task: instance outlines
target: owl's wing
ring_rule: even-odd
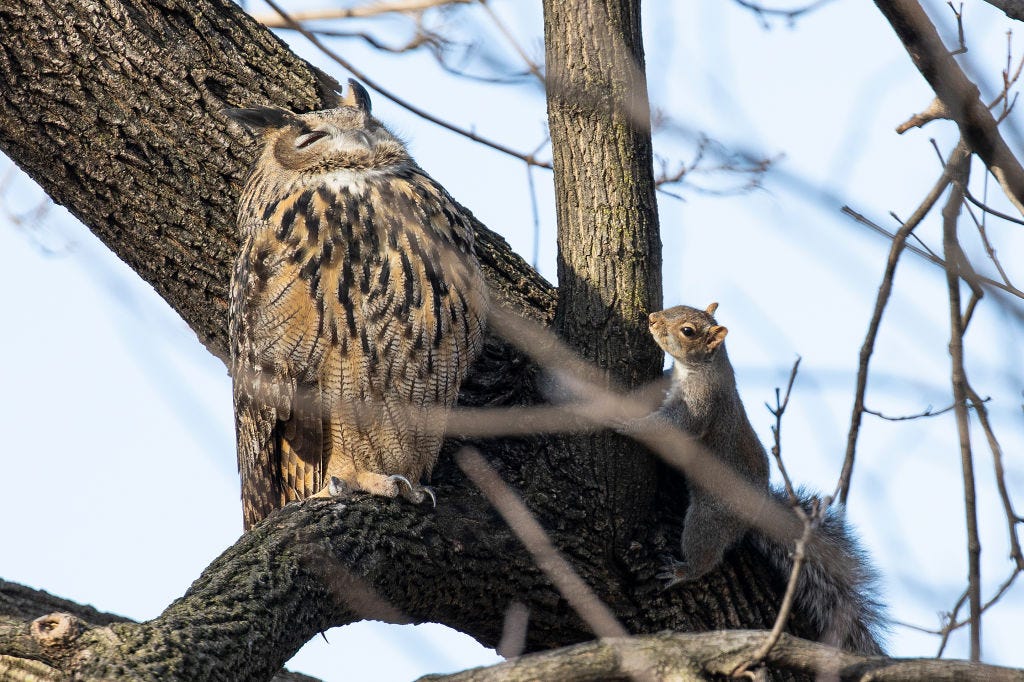
[[[389,357],[382,360],[389,375],[384,399],[389,409],[396,412],[409,403],[425,407],[450,407],[455,403],[461,383],[481,349],[486,311],[486,289],[473,248],[473,236],[469,213],[454,201],[439,184],[418,169],[378,189],[381,204],[388,207],[386,257],[394,272],[390,278],[390,295],[384,303],[383,325],[390,328],[378,336],[395,340],[390,352],[406,361],[396,368]],[[420,419],[411,419],[405,426],[413,432],[414,449],[428,458],[420,469],[429,472],[440,447],[443,419],[425,412]],[[370,301],[367,312],[370,319],[377,317],[376,301]],[[387,310],[387,304],[393,300],[393,312]]]
[[[307,351],[315,340],[309,330],[312,305],[307,289],[297,277],[271,231],[247,239],[235,267],[231,290],[232,362],[238,462],[242,485],[243,512],[246,529],[288,502],[310,496],[322,485],[325,450],[322,393],[314,366],[296,367],[295,356],[301,355],[315,366],[316,354]]]

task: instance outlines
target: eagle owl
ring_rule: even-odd
[[[370,98],[363,87],[350,79],[348,92],[339,108],[300,114],[277,108],[229,109],[223,113],[262,136],[263,148],[241,195],[238,218],[242,246],[233,271],[230,292],[230,340],[238,458],[246,529],[289,501],[352,490],[422,502],[428,490],[419,484],[435,464],[442,440],[446,415],[471,364],[481,350],[487,293],[474,251],[470,214],[414,162],[401,142],[371,115]]]

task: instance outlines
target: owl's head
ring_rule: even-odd
[[[350,78],[348,91],[338,108],[299,114],[277,107],[225,109],[221,112],[261,136],[264,142],[264,151],[259,163],[302,174],[316,175],[343,170],[359,171],[385,168],[411,160],[403,144],[372,115],[369,94],[359,83]]]

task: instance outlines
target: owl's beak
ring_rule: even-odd
[[[374,152],[376,145],[375,141],[365,132],[359,129],[341,130],[336,130],[332,135],[332,147],[337,151],[344,153],[349,153],[358,155],[371,154]]]

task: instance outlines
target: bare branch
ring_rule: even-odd
[[[326,46],[317,36],[292,18],[273,0],[265,0],[278,13],[287,26],[299,32],[326,55],[350,72],[365,85],[405,109],[428,121],[481,144],[535,166],[552,169],[551,163],[538,160],[531,155],[520,152],[439,118],[412,104],[380,85],[351,63]]]
[[[526,65],[529,71],[541,84],[545,84],[546,80],[541,68],[533,58],[531,58],[521,46],[505,23],[500,18],[492,9],[486,0],[478,0],[484,11],[490,18],[496,27],[502,34]]]
[[[989,4],[1004,12],[1008,18],[1020,21],[1024,21],[1024,0],[983,0]]]
[[[563,558],[540,525],[519,497],[481,456],[475,449],[466,447],[456,453],[456,460],[460,467],[492,504],[530,553],[538,567],[543,571],[570,605],[598,637],[624,637],[629,634],[607,606],[580,577],[568,562]]]
[[[814,11],[828,4],[831,0],[817,0],[804,6],[790,9],[766,7],[760,3],[749,0],[733,0],[739,5],[755,13],[761,21],[765,28],[771,27],[768,22],[768,17],[779,17],[784,19],[791,24],[799,17]]]
[[[961,272],[958,266],[962,253],[957,237],[957,223],[970,168],[969,158],[964,158],[960,163],[952,165],[952,188],[942,212],[944,253],[947,263],[946,277],[949,294],[949,308],[951,335],[949,347],[952,364],[951,380],[961,455],[968,544],[968,594],[971,618],[970,655],[972,661],[981,660],[981,622],[980,545],[977,522],[977,507],[967,404],[967,382],[964,367],[963,336],[964,332],[960,293]]]
[[[908,237],[930,211],[951,181],[948,169],[943,174],[919,206],[892,238],[887,264],[878,292],[874,309],[860,354],[855,394],[844,464],[833,498],[838,498],[843,505],[847,502],[860,426],[862,419],[869,367],[882,316],[891,294],[896,268]],[[968,158],[968,150],[961,141],[951,154],[947,169]]]
[[[820,524],[825,509],[816,498],[812,503],[811,513],[806,513],[795,491],[781,456],[781,431],[782,419],[789,401],[801,358],[797,357],[791,370],[784,397],[780,401],[780,388],[775,389],[776,403],[775,407],[767,406],[775,418],[776,422],[772,429],[774,441],[771,451],[783,477],[786,491],[793,511],[803,524],[802,534],[796,541],[793,556],[793,563],[779,611],[772,629],[762,645],[752,655],[750,660],[742,664],[732,673],[734,677],[739,676],[762,663],[778,642],[788,621],[795,600],[798,583],[807,555],[807,546],[814,532]]]
[[[897,239],[898,233],[894,234],[848,206],[845,206],[840,210],[858,223],[866,226],[891,240]],[[980,275],[972,273],[961,273],[961,277],[972,276],[976,278],[977,283],[1001,290],[1016,297],[1024,299],[1024,292],[1011,284],[997,281],[985,276]],[[917,247],[911,244],[906,244],[904,248],[933,264],[943,268],[946,268],[946,261],[933,253],[930,249]]]
[[[949,53],[953,56],[966,53],[968,49],[966,45],[964,33],[962,12],[964,3],[960,3],[959,11],[954,5],[951,0],[947,4],[954,16],[957,24],[959,47]]]
[[[254,19],[270,28],[292,28],[292,22],[298,22],[354,18],[367,18],[392,13],[409,13],[422,12],[429,9],[452,5],[469,4],[475,0],[392,0],[388,2],[373,2],[366,5],[347,8],[329,8],[290,13],[290,19],[279,14],[253,15]]]
[[[1010,216],[990,207],[978,200],[970,193],[969,189],[965,189],[965,196],[968,201],[984,211],[984,212],[997,217],[1020,225],[1024,225],[1024,220]]]
[[[866,407],[862,408],[864,412],[880,418],[887,421],[907,421],[936,416],[944,414],[953,410],[955,406],[952,404],[944,408],[935,411],[930,405],[923,411],[915,414],[898,416],[888,416],[879,411],[872,410]],[[980,402],[986,402],[992,399],[987,397]],[[972,401],[972,407],[975,405]]]
[[[668,633],[623,639],[603,639],[557,650],[525,656],[492,667],[472,669],[449,675],[433,675],[421,678],[421,682],[517,682],[521,680],[558,680],[562,682],[578,682],[628,677],[638,672],[630,665],[638,653],[657,662],[662,679],[695,682],[712,676],[728,676],[765,641],[763,631],[734,630],[699,634]],[[888,659],[853,654],[784,634],[766,659],[771,668],[818,678],[846,681],[875,680],[883,682],[916,682],[920,680],[959,680],[965,682],[1022,682],[1024,672],[1009,668],[953,660],[919,659]]]
[[[967,77],[946,48],[931,21],[916,0],[876,0],[875,4],[890,23],[917,67],[949,110],[969,148],[981,158],[1018,210],[1024,213],[1024,170],[1000,134],[995,120],[985,104],[980,100],[978,88]]]
[[[970,385],[966,384],[965,388],[975,410],[984,432],[992,453],[997,486],[1004,509],[1008,527],[1011,556],[1018,570],[1024,570],[1024,558],[1017,533],[1017,527],[1021,522],[1021,518],[1014,510],[1005,479],[1002,449],[992,428],[987,410],[979,399],[978,395]]]

